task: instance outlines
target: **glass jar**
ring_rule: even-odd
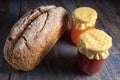
[[[100,70],[101,69],[104,62],[104,59],[97,60],[95,59],[89,59],[83,54],[78,51],[77,60],[77,67],[80,73],[89,74],[94,74]]]
[[[76,45],[78,44],[78,38],[81,34],[87,30],[94,28],[95,26],[96,21],[97,17],[97,12],[93,9],[89,7],[82,7],[75,9],[72,13],[72,23],[71,27],[72,25],[71,30],[71,38],[72,42]]]
[[[108,48],[109,50],[112,45],[112,36],[111,38],[108,34],[101,30],[97,29],[93,28],[95,29],[91,29],[86,31],[82,34],[79,37],[78,51],[77,60],[77,67],[80,72],[86,74],[93,74],[99,71],[101,68],[104,62],[104,61],[109,55]]]
[[[95,27],[95,23],[93,26],[90,26],[84,29],[76,29],[76,22],[74,21],[72,21],[72,25],[71,34],[71,39],[76,46],[78,42],[78,37],[85,31],[91,29],[93,29]]]

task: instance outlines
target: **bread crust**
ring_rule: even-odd
[[[61,7],[49,6],[42,6],[34,10],[28,12],[24,15],[18,21],[12,28],[6,40],[4,47],[4,57],[7,62],[14,68],[18,70],[21,70],[26,71],[34,69],[40,62],[50,50],[54,45],[56,42],[65,31],[67,27],[68,19],[67,13],[65,9]]]

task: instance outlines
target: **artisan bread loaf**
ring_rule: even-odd
[[[68,19],[67,13],[65,9],[61,7],[51,6],[42,6],[34,10],[32,10],[23,15],[16,23],[12,28],[10,31],[9,35],[7,37],[4,47],[4,57],[7,62],[14,68],[18,70],[21,70],[26,71],[34,69],[40,62],[50,50],[54,45],[56,42],[65,31],[67,27]]]

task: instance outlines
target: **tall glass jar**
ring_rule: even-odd
[[[87,58],[84,54],[78,51],[77,60],[77,67],[80,72],[80,73],[89,74],[94,74],[100,70],[101,69],[104,62],[104,59],[96,60],[98,59],[91,59]]]
[[[109,55],[108,49],[112,46],[112,37],[109,36],[109,35],[102,31],[97,29],[91,29],[84,32],[84,33],[79,36],[78,52],[77,59],[77,67],[80,72],[86,74],[94,74],[100,70],[104,62],[104,61]]]

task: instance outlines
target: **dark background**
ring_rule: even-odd
[[[0,0],[0,80],[120,80],[120,1],[110,0]],[[52,5],[61,6],[65,7],[67,11],[69,16],[69,20],[68,29],[64,34],[59,40],[49,53],[35,69],[27,72],[19,71],[18,71],[14,69],[4,60],[3,53],[3,49],[5,41],[6,38],[11,28],[18,19],[25,13],[31,9],[35,9],[37,7],[42,5]],[[105,64],[104,64],[102,69],[97,73],[93,75],[84,75],[79,73],[76,68],[76,61],[77,51],[77,47],[72,44],[71,41],[70,37],[71,21],[71,14],[74,9],[82,6],[88,6],[94,8],[98,13],[98,18],[96,24],[96,28],[103,30],[109,34],[113,39],[113,46],[110,50],[110,56],[106,59]]]

